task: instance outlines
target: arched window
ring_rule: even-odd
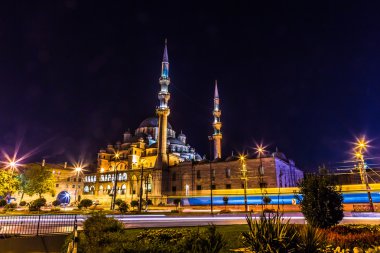
[[[137,184],[137,178],[134,174],[132,177],[131,184],[131,192],[132,196],[134,194],[136,194]]]
[[[124,183],[121,188],[121,194],[124,195],[126,191],[126,186]]]
[[[226,178],[230,178],[231,176],[231,171],[228,167],[225,171],[226,173]]]
[[[84,188],[84,193],[88,193],[89,191],[89,187],[86,185]]]
[[[176,181],[176,172],[173,172],[172,175],[172,181]]]
[[[147,190],[150,194],[152,191],[152,177],[149,173],[149,175],[147,179]]]

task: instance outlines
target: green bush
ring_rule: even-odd
[[[341,225],[330,228],[325,231],[327,243],[335,247],[339,247],[351,249],[355,247],[359,247],[365,249],[374,246],[379,246],[380,242],[380,226],[368,225]]]
[[[22,201],[18,204],[21,206],[26,206],[27,205],[26,201]]]
[[[44,198],[40,198],[35,200],[31,202],[30,201],[29,207],[29,211],[40,211],[41,207],[45,206],[46,204],[46,199]]]
[[[272,200],[269,196],[264,196],[262,199],[264,205],[268,205]]]
[[[78,207],[80,208],[84,207],[86,209],[91,206],[92,206],[93,202],[92,200],[88,199],[82,199],[79,204]]]
[[[8,203],[10,204],[6,204],[4,207],[4,209],[8,211],[13,211],[16,207],[17,209],[17,203]]]
[[[102,214],[94,214],[84,222],[83,231],[79,233],[79,237],[78,252],[88,253],[105,252],[103,253],[119,252],[142,253],[186,253],[190,252],[199,253],[218,253],[226,244],[221,234],[216,231],[216,226],[210,226],[206,228],[201,228],[195,231],[188,229],[148,229],[140,233],[136,236],[131,236],[123,229],[123,224],[113,218],[109,218]],[[65,242],[65,248],[67,251],[67,245],[73,239],[71,234]]]
[[[199,228],[198,230],[194,231],[187,229],[183,229],[179,230],[175,229],[161,229],[157,230],[149,229],[140,233],[134,241],[124,244],[123,245],[124,252],[144,252],[185,253],[189,252],[196,253],[218,253],[226,246],[226,242],[220,233],[216,231],[216,226],[209,226],[206,228]]]
[[[0,202],[0,207],[4,207],[7,203],[8,202],[4,199],[1,199]]]
[[[118,206],[123,202],[125,202],[121,199],[119,198],[115,200],[115,205]]]
[[[137,200],[132,200],[131,202],[131,206],[134,210],[135,207],[138,207],[139,203]]]
[[[124,200],[123,203],[122,201],[118,207],[120,208],[118,208],[121,213],[126,213],[128,211],[129,207],[129,206]]]
[[[303,252],[323,252],[325,247],[325,242],[326,236],[323,230],[314,227],[309,224],[303,226],[299,229],[298,234],[299,242],[297,246],[298,247],[298,251]]]
[[[55,199],[52,203],[53,206],[56,207],[60,205],[61,203],[58,199],[56,201]]]
[[[79,240],[79,247],[78,252],[90,253],[99,252],[118,252],[121,247],[121,243],[126,239],[123,236],[123,224],[113,218],[109,218],[102,214],[97,214],[95,213],[85,221],[83,225],[83,233],[80,233]]]
[[[299,184],[299,195],[295,196],[300,202],[301,211],[308,223],[309,223],[316,227],[323,228],[328,228],[339,223],[343,218],[343,198],[340,190],[338,190],[331,177],[325,173],[306,175],[304,179]]]
[[[224,239],[220,233],[216,231],[216,227],[213,225],[206,227],[206,230],[202,231],[199,230],[195,232],[191,232],[190,235],[184,238],[179,245],[182,252],[206,253],[217,253],[221,251],[226,245],[226,243]]]
[[[297,238],[297,232],[294,226],[290,225],[289,222],[291,220],[285,220],[279,212],[273,214],[268,214],[262,213],[258,219],[252,218],[252,215],[247,215],[246,220],[249,228],[248,232],[242,232],[243,244],[251,250],[255,252],[269,253],[276,252],[293,252],[296,250],[298,241]]]

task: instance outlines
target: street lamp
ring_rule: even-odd
[[[118,151],[114,153],[114,158],[115,164],[113,165],[114,173],[114,179],[113,192],[111,201],[111,205],[110,209],[113,210],[115,209],[115,205],[117,192],[118,174],[118,166],[126,162],[120,161],[120,156],[121,156],[119,152]]]
[[[75,195],[74,202],[78,201],[77,200],[77,194],[79,183],[79,175],[82,171],[82,167],[77,167],[74,169],[76,173],[76,180],[77,184],[75,190]]]
[[[139,212],[143,211],[142,210],[142,206],[143,194],[143,176],[144,162],[145,160],[144,159],[140,159],[141,166],[140,179],[140,188],[139,205]]]
[[[371,190],[368,181],[368,179],[365,166],[364,158],[364,154],[367,150],[368,145],[369,141],[366,141],[364,136],[362,138],[357,140],[356,145],[354,149],[355,153],[355,157],[358,162],[358,166],[362,183],[366,185],[366,188],[368,196],[370,208],[370,212],[374,212],[374,207],[372,198],[371,194]]]
[[[264,185],[263,176],[264,174],[264,170],[262,162],[262,156],[265,152],[265,147],[262,146],[262,144],[256,146],[256,152],[258,155],[260,164],[258,170],[259,177],[259,181],[261,192]]]
[[[244,155],[240,155],[239,159],[241,163],[242,180],[244,180],[244,198],[245,212],[248,212],[247,195],[247,178],[248,180],[247,174],[246,161],[246,157]]]
[[[213,138],[212,136],[208,136],[209,141],[210,145],[209,156],[209,164],[210,182],[210,197],[211,211],[211,215],[213,215],[213,181],[212,164],[212,144]]]

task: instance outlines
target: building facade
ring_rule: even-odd
[[[238,158],[232,156],[222,160],[222,129],[220,102],[218,87],[215,80],[213,119],[212,126],[214,131],[209,138],[213,143],[213,149],[212,162],[201,158],[189,144],[186,137],[182,132],[178,136],[168,121],[170,113],[169,103],[170,98],[169,85],[170,85],[168,51],[166,41],[159,80],[160,89],[158,93],[159,104],[156,109],[156,117],[146,118],[138,127],[133,134],[129,131],[124,133],[123,140],[113,145],[108,145],[106,149],[101,149],[98,154],[97,173],[86,175],[84,179],[84,194],[89,195],[101,202],[109,202],[114,194],[128,202],[140,198],[151,199],[154,204],[166,203],[171,196],[186,196],[203,194],[202,191],[210,188],[217,189],[233,190],[242,188],[242,164]],[[288,187],[295,186],[297,181],[304,176],[302,171],[297,168],[292,160],[288,160],[282,153],[276,152],[270,155],[266,155],[259,158],[251,156],[246,158],[247,178],[247,187],[254,188],[261,186],[265,183],[265,187]],[[259,164],[262,171],[258,177]],[[261,184],[257,180],[260,175]]]

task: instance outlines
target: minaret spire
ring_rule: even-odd
[[[168,56],[167,43],[167,39],[165,39],[165,44],[163,56],[162,65],[161,78],[168,79],[169,77],[169,61]]]
[[[168,88],[170,83],[169,72],[169,65],[167,45],[167,41],[165,38],[165,43],[162,64],[161,76],[159,80],[160,88],[159,94],[158,92],[159,105],[156,109],[156,113],[159,117],[158,144],[158,152],[155,167],[161,169],[167,168],[168,164],[167,145],[167,118],[170,113],[170,109],[168,105],[168,101],[170,100],[170,94]]]
[[[222,158],[221,157],[221,145],[222,135],[221,130],[222,124],[220,119],[221,115],[221,111],[219,108],[219,104],[220,102],[218,88],[217,84],[217,80],[215,80],[215,84],[214,101],[214,108],[213,113],[214,119],[213,124],[214,134],[213,132],[214,148],[214,159]]]

